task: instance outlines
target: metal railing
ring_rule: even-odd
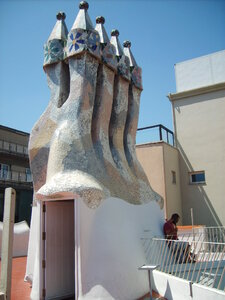
[[[207,227],[205,228],[206,232],[206,234],[208,241],[213,242],[218,242],[225,243],[225,227],[223,226],[219,226],[221,227]]]
[[[180,233],[179,229],[178,232],[178,237],[180,241],[185,241],[190,243],[191,244],[194,240],[198,246],[199,246],[201,242],[221,243],[224,244],[225,242],[225,228],[224,226],[216,227],[209,227],[199,226],[197,227],[193,227],[191,231],[187,233],[184,232]]]
[[[143,131],[157,129],[158,133],[158,137],[157,140],[164,141],[174,146],[174,133],[169,129],[161,124],[157,124],[157,125],[150,126],[139,128],[137,129],[137,133],[140,133],[138,132]]]
[[[193,283],[198,283],[210,287],[225,291],[225,243],[215,242],[206,242],[201,239],[195,240],[193,239],[189,241],[181,240],[168,240],[161,238],[142,238],[142,241],[146,256],[147,264],[159,265],[158,270],[189,281]]]
[[[14,153],[22,154],[24,155],[28,155],[28,147],[20,144],[4,141],[5,140],[0,140],[0,149],[3,150]]]
[[[29,173],[14,171],[8,171],[6,172],[0,173],[0,180],[8,181],[21,182],[32,182],[32,175]]]

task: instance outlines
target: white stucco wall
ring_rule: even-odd
[[[178,93],[179,92],[185,91],[189,90],[218,83],[225,81],[225,50],[217,52],[208,55],[203,56],[175,64],[176,88]]]
[[[29,235],[29,227],[25,220],[21,222],[17,223],[14,224],[13,249],[13,257],[27,256],[28,245]],[[3,224],[3,222],[0,222],[0,256],[1,258],[2,244]]]
[[[109,299],[124,300],[137,299],[147,294],[149,290],[147,273],[137,269],[147,262],[141,238],[144,232],[148,231],[148,237],[161,235],[164,221],[163,211],[156,202],[152,201],[146,204],[140,205],[134,205],[117,198],[107,198],[98,208],[94,209],[88,208],[84,202],[80,199],[74,200],[74,224],[75,246],[75,255],[74,259],[75,267],[75,291],[77,299]],[[40,291],[42,290],[43,274],[41,267],[43,246],[40,242],[43,223],[41,208],[41,203],[37,200],[37,208],[33,207],[27,269],[26,272],[26,279],[33,282],[32,286],[31,299],[36,300],[40,300]],[[53,238],[60,231],[61,233],[66,230],[63,222],[57,223],[57,219],[55,219],[49,231],[46,226],[46,241],[51,238],[53,230]],[[45,285],[48,286],[48,281],[54,279],[54,271],[59,267],[54,265],[51,271],[53,275],[45,278]],[[54,252],[64,251],[67,246],[59,245],[62,247],[55,247]],[[46,221],[50,212],[46,203]],[[54,292],[62,293],[60,287],[56,286]],[[48,289],[46,299],[52,299]],[[48,257],[46,256],[46,265],[48,266]],[[61,268],[62,273],[67,271]],[[60,209],[58,201],[56,206]],[[45,253],[50,252],[45,248]],[[62,255],[64,260],[68,258]],[[50,202],[52,206],[55,202]]]
[[[149,290],[147,273],[137,269],[146,263],[144,251],[140,238],[145,230],[148,230],[149,236],[157,236],[162,234],[163,218],[163,212],[154,201],[144,205],[133,205],[117,198],[109,198],[96,210],[90,209],[81,201],[78,209],[80,228],[80,265],[78,273],[81,284],[79,290],[79,299],[113,299],[122,300],[137,299],[146,294]]]
[[[152,281],[154,289],[161,295],[165,297],[169,300],[206,300],[210,300],[214,299],[219,300],[225,300],[225,293],[222,291],[200,285],[195,283],[191,285],[189,281],[155,270],[153,272],[153,276]]]

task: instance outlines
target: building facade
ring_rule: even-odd
[[[168,96],[171,102],[172,106],[174,126],[174,147],[162,141],[162,135],[160,135],[159,142],[148,143],[136,146],[137,155],[147,175],[153,189],[163,197],[165,205],[165,218],[169,218],[172,213],[176,212],[180,214],[181,218],[180,224],[185,225],[190,225],[193,221],[195,225],[218,226],[225,226],[225,220],[224,206],[225,184],[225,77],[225,51],[221,51],[212,54],[175,64],[176,86],[177,92]]]
[[[190,209],[193,208],[194,224],[204,224],[208,226],[218,226],[225,225],[225,215],[224,211],[225,195],[225,102],[225,51],[220,51],[215,53],[180,63],[175,65],[176,84],[177,92],[168,96],[172,105],[174,124],[175,140],[175,144],[180,154],[179,158],[181,182],[181,192],[183,221],[184,225],[190,224]]]
[[[0,221],[4,220],[3,219],[4,203],[4,196],[5,188],[10,187],[14,188],[16,191],[16,203],[15,222],[19,222],[25,220],[30,224],[31,207],[32,203],[33,191],[32,179],[29,166],[28,147],[29,133],[24,132],[0,125]]]

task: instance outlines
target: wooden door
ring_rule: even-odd
[[[74,297],[75,281],[74,276],[75,272],[74,257],[75,252],[74,233],[74,200],[67,200],[63,201],[54,201],[46,202],[45,216],[45,220],[44,224],[45,228],[45,241],[44,245],[45,267],[44,281],[45,299],[62,299],[72,297]]]

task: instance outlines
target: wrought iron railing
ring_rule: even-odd
[[[201,235],[193,237],[187,240],[184,236],[182,240],[167,240],[163,238],[142,238],[142,241],[146,257],[146,263],[149,264],[159,265],[158,270],[181,278],[189,281],[193,283],[198,283],[210,287],[225,291],[225,242],[205,241],[212,228],[206,228],[206,236]],[[222,233],[225,227],[219,228],[214,228],[214,232],[219,232],[220,238],[215,239],[223,239]]]
[[[0,180],[8,181],[21,182],[32,182],[32,175],[29,173],[14,171],[6,171],[8,172],[4,172],[0,173]]]
[[[137,130],[137,143],[139,143],[139,138],[140,132],[145,132],[149,131],[150,132],[147,136],[148,140],[152,142],[153,140],[158,141],[158,140],[167,142],[169,144],[174,146],[174,133],[169,129],[161,124],[157,124],[157,125],[150,126],[139,128]],[[156,134],[152,134],[154,129]],[[152,141],[152,139],[153,135],[154,137]]]
[[[19,154],[28,155],[28,147],[20,144],[9,142],[2,140],[0,140],[0,150],[4,150],[5,151]]]

